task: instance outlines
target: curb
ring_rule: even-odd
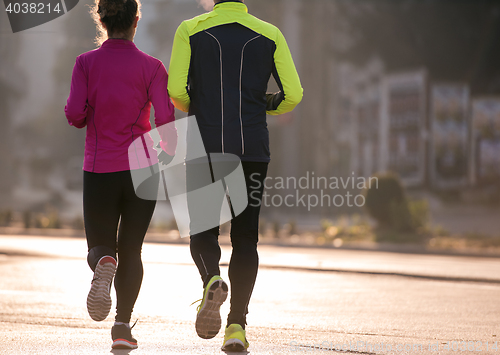
[[[429,255],[456,256],[467,257],[500,258],[500,250],[491,251],[478,249],[474,250],[438,249],[430,249],[425,246],[417,244],[405,244],[364,242],[349,244],[338,247],[331,245],[319,245],[303,243],[288,243],[281,240],[275,240],[273,241],[264,239],[259,241],[259,245],[264,245],[288,248],[303,248],[341,250],[384,252],[406,254]],[[44,229],[32,228],[28,229],[13,227],[0,227],[0,235],[8,235],[27,236],[81,238],[85,238],[85,232],[82,230],[64,229]],[[145,239],[145,243],[154,243],[180,245],[184,245],[189,244],[189,238],[178,238],[176,233],[169,233],[147,232]],[[228,235],[221,235],[219,242],[222,245],[231,245]]]
[[[435,281],[448,282],[473,283],[480,283],[485,284],[500,285],[500,279],[475,278],[465,277],[457,277],[439,276],[404,273],[370,271],[350,269],[311,268],[311,267],[288,266],[270,265],[261,264],[258,268],[266,269],[270,269],[292,271],[334,273],[356,274],[360,275],[383,276],[391,276],[416,279]],[[220,266],[228,266],[228,263],[221,263]]]

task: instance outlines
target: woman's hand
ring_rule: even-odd
[[[175,156],[172,156],[167,153],[162,149],[161,148],[160,144],[159,143],[156,147],[161,149],[161,151],[158,155],[158,158],[159,162],[166,166],[167,165],[171,163],[174,157]]]

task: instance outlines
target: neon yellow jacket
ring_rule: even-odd
[[[283,35],[278,28],[249,14],[246,6],[242,2],[229,1],[216,4],[213,11],[182,22],[175,35],[169,71],[168,92],[177,108],[196,116],[207,152],[229,152],[239,155],[243,160],[256,161],[269,161],[268,131],[265,114],[278,115],[292,111],[302,98],[303,90],[289,48]],[[268,81],[272,74],[281,92],[266,95]]]

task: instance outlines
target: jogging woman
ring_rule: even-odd
[[[152,130],[149,119],[151,104],[155,107],[155,123],[157,127],[174,121],[174,108],[167,94],[168,75],[164,66],[160,61],[139,50],[133,42],[140,14],[140,0],[96,0],[91,12],[100,33],[96,41],[100,48],[77,56],[73,72],[70,93],[65,110],[69,124],[78,128],[87,127],[85,148],[83,197],[85,227],[88,246],[88,262],[94,274],[87,302],[89,316],[96,321],[103,321],[108,315],[111,308],[110,288],[114,276],[117,303],[115,323],[111,331],[114,348],[137,348],[137,341],[132,337],[130,323],[131,315],[140,290],[143,274],[141,251],[144,238],[157,202],[142,200],[136,195],[132,181],[128,156],[128,149],[133,140]],[[160,159],[174,155],[177,141],[177,131],[164,129],[159,133],[162,137]],[[157,154],[153,146],[153,142],[146,134],[146,151],[150,158],[150,166],[158,163]]]

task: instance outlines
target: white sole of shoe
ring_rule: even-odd
[[[245,346],[241,340],[237,339],[228,339],[222,347],[221,350],[231,352],[239,352],[246,351],[247,348]]]
[[[204,339],[211,339],[217,335],[221,327],[220,307],[226,299],[228,294],[228,285],[222,280],[217,280],[212,284],[207,292],[205,303],[198,313],[195,326],[198,336]]]
[[[116,261],[110,257],[104,257],[99,262],[94,273],[94,280],[93,282],[87,298],[87,309],[90,316],[94,321],[104,321],[108,315],[111,309],[112,302],[110,294],[110,286],[116,271]]]
[[[137,349],[138,347],[139,346],[135,343],[130,342],[124,339],[118,339],[114,341],[112,345],[112,349]]]

